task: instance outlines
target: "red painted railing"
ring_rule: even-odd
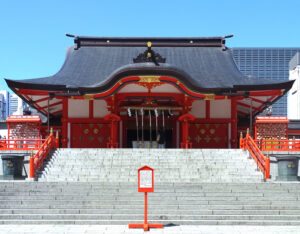
[[[254,159],[261,171],[264,173],[265,179],[269,179],[270,177],[270,160],[269,158],[264,156],[259,148],[255,142],[249,134],[247,133],[246,137],[243,139],[241,136],[240,141],[240,148],[248,150],[250,154]]]
[[[0,142],[0,150],[37,150],[42,146],[45,141],[45,139],[1,139]]]
[[[260,150],[263,151],[300,151],[300,140],[284,140],[268,139],[264,139],[262,140],[255,140],[255,142]]]
[[[29,167],[29,178],[34,178],[36,172],[42,164],[44,160],[48,155],[51,150],[59,147],[59,141],[58,134],[56,135],[56,139],[54,136],[52,130],[50,134],[43,144],[38,150],[34,156],[33,154],[30,158]]]

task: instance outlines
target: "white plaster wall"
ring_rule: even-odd
[[[148,90],[147,88],[137,84],[131,84],[127,85],[120,90],[119,93],[124,93],[139,92],[147,92]]]
[[[214,101],[210,101],[210,118],[231,118],[231,101],[229,100],[212,100]]]
[[[89,116],[89,100],[69,100],[68,103],[68,117],[71,118],[88,118]]]
[[[192,103],[192,109],[189,113],[193,115],[197,118],[205,118],[206,116],[206,108],[205,101],[199,100],[197,100]]]
[[[101,118],[105,116],[110,113],[107,109],[107,105],[105,101],[103,100],[94,100],[94,114],[93,112],[94,118]]]
[[[300,119],[300,75],[300,66],[297,66],[297,67],[289,72],[289,80],[295,80],[295,81],[292,88],[291,89],[288,94],[288,119]]]

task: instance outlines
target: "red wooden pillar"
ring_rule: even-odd
[[[206,118],[207,120],[210,119],[210,100],[206,100],[205,103],[206,113],[205,111],[206,115]]]
[[[63,101],[63,113],[61,121],[62,123],[62,138],[61,136],[62,146],[63,148],[67,148],[68,144],[68,135],[67,137],[68,131],[68,120],[67,122],[68,116],[68,98],[64,98]]]
[[[107,147],[110,148],[116,148],[120,147],[118,145],[117,139],[118,135],[118,124],[121,118],[117,115],[112,113],[107,115],[104,118],[104,120],[112,122],[111,123],[111,129],[110,138],[110,142],[107,143]]]
[[[89,117],[90,119],[94,118],[94,101],[93,100],[89,100]]]
[[[232,98],[231,101],[231,148],[237,148],[237,102],[236,98]]]
[[[188,114],[184,114],[179,117],[178,120],[181,122],[182,134],[181,148],[192,148],[192,144],[193,143],[189,142],[188,136],[189,138],[188,129],[188,121],[192,121],[196,118],[192,115],[187,113]]]

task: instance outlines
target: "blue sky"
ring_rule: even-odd
[[[300,19],[299,14],[300,0],[219,0],[199,1],[183,0],[179,1],[173,0],[148,1],[140,0],[53,0],[49,1],[39,0],[0,0],[0,89],[8,89],[3,78],[16,79],[37,78],[52,75],[59,70],[64,60],[66,48],[73,44],[73,39],[66,37],[65,32],[77,35],[100,36],[121,36],[186,37],[219,36],[234,34],[234,38],[228,39],[226,45],[230,47],[300,47]]]

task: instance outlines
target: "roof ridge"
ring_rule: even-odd
[[[96,47],[100,47],[107,46],[105,47],[121,46],[128,47],[126,46],[135,47],[146,47],[148,42],[151,42],[153,47],[221,47],[225,49],[225,39],[233,36],[233,35],[214,37],[103,37],[81,36],[69,34],[66,34],[66,36],[74,38],[75,50],[85,46],[92,47],[90,46]]]

